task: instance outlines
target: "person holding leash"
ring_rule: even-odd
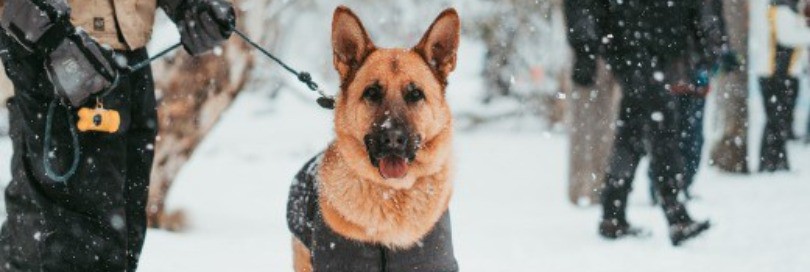
[[[121,0],[111,1],[61,0],[1,0],[0,57],[15,88],[15,96],[9,103],[11,136],[13,145],[12,180],[6,190],[7,219],[0,232],[0,271],[135,271],[147,228],[145,212],[157,127],[155,94],[151,69],[128,70],[129,65],[149,59],[145,47],[149,40],[157,6],[162,8],[178,27],[184,48],[193,55],[202,54],[226,40],[235,28],[235,13],[231,4],[224,0]]]

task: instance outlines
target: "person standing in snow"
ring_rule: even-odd
[[[147,59],[146,45],[150,37],[157,6],[162,8],[178,27],[185,50],[194,55],[208,51],[229,37],[235,26],[235,13],[230,3],[223,0],[126,0],[104,1],[66,0],[0,0],[1,16],[0,53],[6,72],[13,83],[16,95],[9,103],[10,117],[10,134],[13,142],[12,179],[6,190],[6,208],[8,216],[0,232],[0,271],[135,271],[144,240],[146,225],[145,209],[157,127],[155,95],[151,68],[128,72],[124,67]],[[115,110],[120,114],[120,125],[116,132],[77,132],[75,121],[79,107],[99,107],[103,99],[103,108]]]
[[[706,97],[710,89],[709,84],[712,71],[717,70],[722,73],[726,73],[740,69],[742,56],[731,48],[727,41],[726,28],[723,18],[722,1],[718,0],[706,4],[716,4],[717,6],[704,10],[699,15],[709,31],[715,31],[714,36],[708,37],[704,45],[694,43],[690,44],[689,55],[685,55],[683,61],[690,66],[684,68],[681,74],[690,73],[685,70],[693,70],[693,84],[698,88],[675,88],[674,92],[677,96],[678,103],[680,135],[679,142],[679,149],[683,156],[685,169],[682,176],[681,191],[686,199],[691,199],[692,195],[690,190],[698,171],[702,158],[702,152],[704,141],[703,123],[705,112]],[[656,173],[651,167],[647,172],[650,180],[650,193],[654,204],[658,204],[660,200],[658,196],[656,182],[658,178]],[[722,49],[719,57],[716,59],[717,63],[711,63],[718,48]],[[694,65],[696,61],[699,65]]]
[[[810,44],[810,28],[806,24],[805,18],[798,10],[799,0],[773,0],[767,12],[768,25],[767,46],[767,52],[762,52],[754,55],[760,60],[754,68],[754,72],[759,76],[759,81],[766,113],[766,122],[761,143],[759,163],[759,172],[786,171],[790,169],[786,147],[786,142],[791,138],[794,110],[798,93],[798,76],[807,70],[807,48]]]
[[[722,46],[716,37],[722,37],[724,24],[718,15],[722,4],[715,0],[659,1],[625,0],[566,0],[566,6],[584,9],[587,14],[567,19],[584,21],[575,24],[581,27],[569,29],[569,39],[586,39],[574,42],[587,45],[592,51],[595,45],[606,58],[610,69],[622,85],[623,96],[620,104],[614,145],[606,174],[606,182],[601,197],[604,215],[598,229],[601,236],[608,238],[616,238],[644,233],[640,229],[631,227],[626,218],[627,201],[639,160],[647,152],[650,156],[650,165],[670,229],[670,238],[673,244],[677,245],[709,228],[708,221],[697,222],[690,217],[684,204],[679,201],[677,196],[681,186],[684,169],[684,158],[678,146],[680,138],[678,94],[693,93],[698,94],[707,92],[708,72],[718,56]],[[583,71],[595,71],[593,61],[575,68],[574,76]],[[574,48],[580,54],[590,55],[586,48]],[[651,143],[649,153],[643,146],[646,139]]]

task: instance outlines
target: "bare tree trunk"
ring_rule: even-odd
[[[252,59],[249,46],[238,38],[232,38],[222,46],[222,55],[208,54],[192,59],[186,52],[180,52],[170,60],[156,65],[153,69],[156,75],[156,87],[158,91],[159,103],[158,115],[160,131],[155,149],[155,155],[151,179],[147,213],[150,227],[178,230],[184,226],[184,218],[182,212],[166,213],[165,208],[165,201],[170,187],[179,172],[192,155],[199,144],[218,121],[220,116],[231,104],[248,79],[252,66]]]
[[[550,110],[549,109],[548,119],[551,126],[553,126],[556,124],[563,124],[566,120],[567,110],[570,106],[567,101],[558,97],[558,95],[553,96],[547,96],[546,98],[548,99],[547,106]],[[557,74],[557,80],[560,85],[560,89],[564,94],[566,89],[570,91],[572,83],[570,79],[571,78],[570,69],[568,69]]]
[[[747,99],[748,95],[748,74],[747,63],[743,62],[739,70],[725,73],[717,78],[718,91],[716,92],[720,118],[723,129],[722,137],[712,146],[710,163],[725,171],[735,173],[748,173],[747,143],[748,115]],[[728,34],[731,48],[740,54],[748,55],[749,5],[746,0],[724,0],[724,8],[723,15],[726,21]]]
[[[574,204],[584,206],[599,202],[599,196],[604,180],[604,175],[613,143],[614,133],[614,124],[618,111],[618,103],[621,96],[620,87],[606,68],[604,61],[598,60],[597,78],[595,84],[590,87],[581,86],[574,84],[568,96],[568,102],[570,131],[569,200]]]

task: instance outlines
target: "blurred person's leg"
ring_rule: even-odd
[[[672,94],[666,89],[663,82],[654,80],[652,76],[635,78],[642,84],[646,84],[644,88],[646,99],[644,105],[645,111],[650,113],[648,118],[643,119],[648,123],[650,139],[650,168],[657,182],[654,183],[657,187],[661,200],[661,205],[670,228],[670,239],[674,245],[678,245],[683,241],[693,237],[709,228],[709,222],[696,222],[690,217],[684,204],[678,200],[679,191],[684,187],[684,176],[687,171],[685,163],[685,157],[681,150],[682,133],[688,133],[689,128],[681,128],[683,116],[691,107],[681,108],[679,97]]]
[[[682,190],[688,200],[691,198],[690,188],[698,171],[702,157],[702,149],[704,142],[703,125],[705,105],[705,98],[694,96],[680,96],[678,99],[681,116],[680,121],[680,125],[682,129],[680,143],[679,147],[684,158],[685,170],[683,176],[683,185]]]
[[[680,118],[681,110],[677,96],[670,94],[662,84],[648,84],[644,87],[646,100],[644,106],[649,115],[644,121],[648,123],[650,139],[650,171],[653,176],[658,193],[661,198],[663,207],[667,214],[667,219],[671,224],[680,221],[679,217],[683,217],[686,210],[679,208],[680,204],[677,200],[677,195],[682,186],[682,180],[685,170],[684,157],[680,148],[682,130],[680,126]],[[680,214],[672,214],[669,210],[675,211]],[[645,79],[637,79],[643,82]]]
[[[601,197],[603,212],[602,221],[599,227],[600,234],[605,237],[614,238],[639,233],[640,231],[630,227],[626,217],[626,211],[628,196],[631,190],[635,172],[641,157],[645,152],[642,142],[644,133],[643,128],[644,120],[648,114],[644,112],[642,105],[645,100],[642,95],[643,90],[627,77],[623,77],[619,80],[622,84],[623,96],[620,103],[616,130],[612,152],[609,157],[605,180],[605,184]]]
[[[789,170],[789,165],[786,148],[786,143],[790,126],[788,117],[789,113],[789,92],[795,92],[797,88],[797,80],[794,78],[783,78],[775,76],[768,78],[760,78],[760,84],[766,116],[766,122],[762,138],[760,153],[760,172],[766,171],[770,172],[777,171]]]
[[[687,199],[691,199],[689,188],[693,182],[694,178],[697,173],[701,161],[702,147],[704,142],[703,129],[703,119],[705,103],[705,98],[691,95],[681,95],[676,97],[677,103],[677,120],[679,128],[677,131],[679,135],[678,148],[683,158],[684,170],[682,174],[682,178],[678,183],[680,189],[684,194]],[[658,176],[653,167],[649,167],[648,174],[650,181],[650,193],[653,200],[653,204],[660,204],[658,189],[656,183],[661,181],[662,177]]]

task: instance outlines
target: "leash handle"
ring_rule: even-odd
[[[59,101],[56,97],[49,105],[46,117],[45,131],[44,133],[42,158],[43,162],[43,167],[45,171],[45,175],[53,181],[64,184],[76,173],[80,162],[80,150],[78,134],[74,125],[74,119],[72,114],[66,107],[65,109],[68,125],[72,140],[73,158],[70,166],[65,173],[59,174],[53,169],[50,160],[51,152],[55,152],[55,150],[51,150],[52,124],[56,107],[59,103]]]

